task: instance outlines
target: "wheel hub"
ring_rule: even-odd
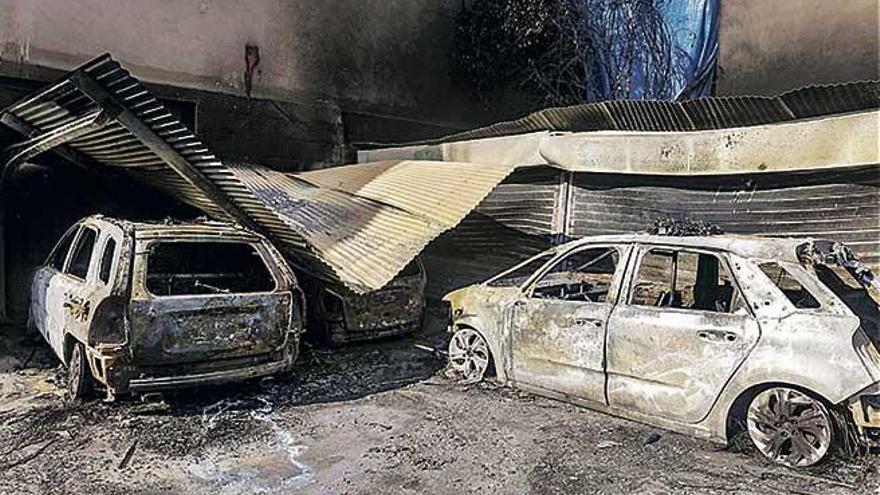
[[[750,437],[759,451],[769,459],[785,465],[801,467],[813,465],[821,460],[830,449],[832,433],[832,420],[827,410],[821,402],[797,390],[781,387],[764,390],[753,399],[748,409],[747,424]]]
[[[450,367],[469,381],[478,381],[482,379],[489,365],[489,353],[488,346],[482,336],[472,329],[462,329],[453,334],[449,344],[449,351]]]

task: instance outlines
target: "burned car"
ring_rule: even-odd
[[[421,261],[417,258],[406,266],[390,283],[381,289],[365,294],[356,294],[339,285],[301,274],[300,279],[307,294],[310,335],[320,344],[333,346],[353,342],[407,334],[417,331],[422,327],[426,310],[424,290],[426,283],[426,275]]]
[[[228,382],[270,375],[290,369],[297,356],[303,321],[304,298],[292,271],[276,249],[261,236],[237,227],[214,222],[174,223],[136,223],[93,215],[78,222],[63,235],[42,267],[37,270],[32,283],[29,325],[42,334],[69,371],[68,394],[77,399],[88,396],[95,381],[104,386],[109,400],[121,394],[155,392],[177,387]]]
[[[789,466],[810,466],[823,460],[844,435],[842,430],[855,431],[863,444],[877,445],[880,438],[880,360],[878,332],[877,279],[842,244],[826,241],[722,235],[690,237],[672,237],[635,234],[586,238],[546,251],[482,283],[446,294],[451,314],[450,368],[474,381],[493,370],[499,380],[536,393],[572,402],[600,411],[720,442],[727,442],[735,435],[748,436],[763,456]]]

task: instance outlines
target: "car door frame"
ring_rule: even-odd
[[[622,283],[625,279],[634,246],[631,242],[597,242],[575,246],[552,257],[530,276],[526,280],[520,288],[521,296],[512,306],[513,313],[510,318],[510,356],[512,381],[520,387],[575,398],[580,401],[607,405],[606,382],[606,354],[608,321],[620,299]],[[602,334],[595,344],[602,356],[593,368],[578,367],[562,361],[573,356],[556,356],[556,362],[548,365],[562,374],[578,380],[591,381],[593,385],[583,385],[588,388],[579,388],[577,384],[564,384],[550,380],[551,373],[546,373],[546,379],[536,376],[527,377],[522,368],[524,356],[518,354],[522,351],[518,337],[523,318],[528,316],[522,312],[543,309],[539,307],[529,308],[529,301],[539,301],[541,305],[572,305],[579,309],[595,309],[601,304],[605,312],[600,326]],[[619,256],[615,272],[609,285],[609,292],[604,303],[546,299],[535,299],[531,297],[537,283],[545,277],[560,261],[579,252],[598,248],[610,248],[617,249]],[[546,361],[551,361],[550,356],[546,356]],[[566,349],[558,349],[564,354]],[[591,316],[587,320],[595,318]]]
[[[77,222],[66,230],[59,238],[35,276],[38,279],[34,281],[31,295],[32,299],[29,311],[34,325],[60,359],[65,360],[63,345],[64,334],[63,321],[64,313],[63,298],[55,297],[55,288],[60,282],[68,265],[71,255],[76,244],[83,226],[83,222]],[[62,242],[68,234],[72,234],[72,238],[62,261],[60,270],[51,265],[52,261]]]
[[[91,321],[100,300],[95,293],[95,288],[100,259],[106,240],[106,229],[93,222],[87,221],[82,223],[68,255],[61,275],[67,289],[64,295],[63,306],[64,317],[59,341],[61,356],[65,352],[64,343],[68,335],[88,346],[88,334]],[[87,228],[95,232],[95,237],[84,279],[69,273],[70,265],[77,247]]]
[[[743,347],[737,361],[728,372],[707,403],[701,408],[699,417],[692,417],[685,421],[678,417],[659,416],[666,420],[681,423],[696,423],[703,420],[709,414],[720,396],[761,338],[761,327],[733,268],[733,264],[725,251],[699,246],[683,246],[653,242],[651,243],[636,243],[631,252],[631,259],[621,287],[621,293],[609,322],[607,334],[607,355],[609,359],[606,364],[608,402],[611,408],[622,409],[632,413],[658,417],[658,412],[631,404],[623,406],[619,403],[615,405],[615,395],[620,384],[614,382],[617,375],[614,362],[615,354],[615,332],[620,322],[621,313],[632,308],[654,312],[660,307],[654,306],[643,306],[631,304],[637,277],[645,255],[656,249],[708,254],[716,257],[723,266],[736,290],[735,295],[740,298],[746,313],[738,315],[732,311],[723,313],[685,308],[662,308],[673,313],[690,314],[699,314],[708,318],[712,315],[722,315],[721,320],[738,318],[747,319],[748,328],[744,330],[745,335],[739,342]],[[644,387],[643,392],[647,397],[652,386],[661,385],[655,380],[642,378],[641,383]],[[634,382],[630,387],[639,389],[638,377],[628,376]],[[639,401],[637,397],[627,397],[647,407],[650,400]],[[693,333],[699,335],[699,329]]]

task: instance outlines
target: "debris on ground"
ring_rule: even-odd
[[[643,449],[645,439],[658,434],[653,428],[505,387],[490,379],[465,388],[443,377],[443,361],[415,345],[444,350],[448,338],[438,317],[432,331],[414,338],[351,346],[323,355],[320,366],[306,354],[292,374],[263,388],[252,384],[202,388],[196,393],[168,393],[160,403],[142,404],[136,401],[67,403],[57,385],[43,383],[54,371],[50,351],[41,347],[26,370],[0,374],[0,493],[33,494],[122,493],[222,493],[227,495],[301,493],[508,493],[541,494],[645,492],[658,493],[821,493],[845,495],[853,493],[851,485],[869,492],[880,487],[873,456],[834,462],[794,477],[790,469],[769,465],[753,455],[718,449],[708,442],[671,433],[663,434],[663,448]],[[725,489],[685,488],[706,485]]]
[[[653,227],[647,232],[653,235],[676,236],[680,237],[687,236],[696,236],[719,235],[724,233],[723,229],[719,226],[702,220],[694,220],[686,218],[680,219],[669,217],[655,219]]]

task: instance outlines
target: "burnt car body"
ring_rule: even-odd
[[[422,326],[425,314],[425,295],[426,275],[421,262],[418,258],[409,264],[384,288],[364,294],[356,294],[338,284],[305,275],[300,275],[308,303],[309,327],[316,340],[325,345],[335,345],[407,334],[419,330]]]
[[[110,399],[120,394],[153,392],[185,386],[222,383],[270,375],[290,369],[296,357],[303,326],[303,296],[292,271],[276,249],[261,236],[238,227],[214,222],[173,223],[137,223],[96,216],[83,219],[66,232],[42,266],[37,271],[32,282],[29,325],[41,333],[69,370],[68,391],[75,398],[86,396],[94,379],[104,386]]]
[[[829,241],[731,236],[674,237],[633,235],[587,237],[544,252],[481,284],[453,291],[444,298],[450,305],[450,366],[471,379],[479,379],[493,366],[499,380],[536,393],[580,404],[589,408],[724,443],[736,432],[746,432],[760,452],[777,463],[801,467],[821,462],[842,435],[834,411],[856,430],[863,443],[876,445],[880,434],[880,362],[876,292],[878,281],[843,245]]]

